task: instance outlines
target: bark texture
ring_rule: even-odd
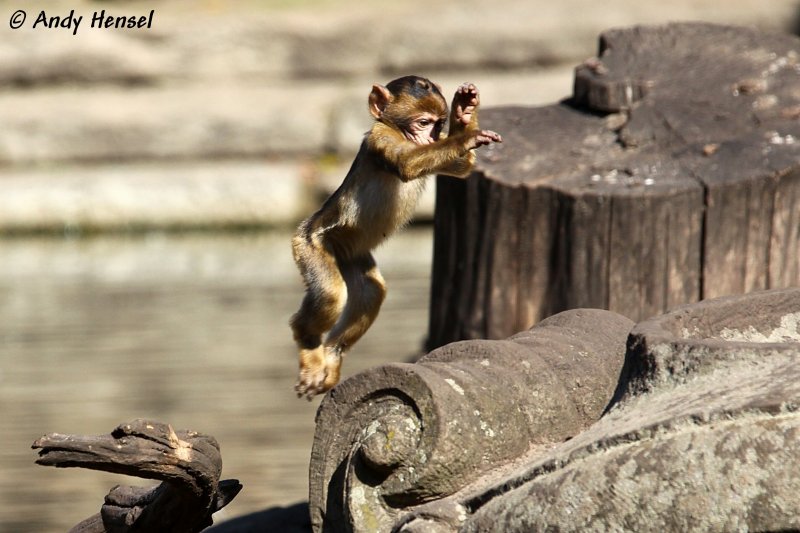
[[[99,514],[89,517],[71,529],[71,533],[112,533],[158,531],[169,531],[179,533],[196,533],[212,524],[211,515],[228,504],[242,488],[237,480],[219,480],[222,464],[218,444],[213,437],[190,431],[174,431],[168,424],[138,419],[119,426],[108,435],[88,436],[57,434],[48,434],[35,441],[31,447],[40,451],[36,464],[59,467],[78,467],[124,474],[142,478],[163,480],[161,484],[151,487],[115,486],[108,494]]]
[[[561,310],[582,307],[605,308],[639,321],[675,306],[724,295],[800,285],[800,73],[800,40],[796,36],[761,33],[751,29],[696,23],[683,23],[654,27],[634,27],[602,33],[598,56],[576,67],[573,97],[558,104],[539,108],[506,107],[483,111],[480,124],[503,134],[504,143],[479,150],[478,166],[468,180],[438,177],[429,340],[429,350],[456,340],[505,337]]]

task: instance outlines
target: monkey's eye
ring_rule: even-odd
[[[423,127],[428,127],[430,124],[431,126],[432,121],[428,119],[420,119],[418,122],[419,125]]]

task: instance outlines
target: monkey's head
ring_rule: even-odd
[[[385,86],[374,84],[368,100],[370,113],[378,120],[397,129],[408,139],[422,146],[437,141],[447,118],[448,107],[439,87],[428,79],[417,76],[405,76],[392,81]]]

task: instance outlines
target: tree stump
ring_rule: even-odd
[[[100,513],[86,519],[71,529],[71,533],[89,533],[149,531],[168,531],[176,533],[192,533],[201,531],[212,524],[212,514],[232,501],[242,487],[237,480],[219,480],[222,464],[218,444],[213,437],[190,431],[175,431],[167,424],[139,419],[120,425],[109,435],[91,436],[48,434],[35,441],[31,447],[40,450],[37,464],[60,467],[79,467],[124,474],[143,478],[164,480],[161,484],[153,487],[116,486],[108,493]]]
[[[561,310],[582,307],[605,308],[639,321],[677,305],[717,296],[800,284],[800,39],[794,36],[765,34],[750,29],[695,23],[612,30],[601,34],[599,55],[576,68],[573,98],[541,108],[498,108],[482,112],[482,126],[503,133],[504,143],[480,150],[475,171],[467,181],[441,176],[437,180],[433,272],[428,348],[457,340],[505,337]]]

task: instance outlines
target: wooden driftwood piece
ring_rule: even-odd
[[[501,465],[508,463],[535,448],[544,448],[572,437],[597,420],[613,395],[622,364],[626,337],[634,323],[618,314],[600,310],[572,310],[548,318],[530,330],[501,341],[472,341],[455,343],[431,352],[415,364],[392,364],[370,369],[340,384],[325,397],[318,412],[310,470],[310,508],[314,531],[388,531],[401,514],[422,503],[448,496]]]
[[[681,23],[655,27],[635,27],[602,33],[598,56],[576,68],[573,98],[553,106],[486,109],[481,114],[481,126],[503,133],[504,143],[482,149],[470,180],[438,177],[431,307],[428,348],[470,338],[503,338],[563,309],[586,307],[610,309],[637,321],[675,306],[717,296],[800,284],[800,67],[800,39],[790,35],[771,35],[748,29],[696,23]]]
[[[109,435],[88,436],[48,434],[35,441],[31,448],[40,450],[36,464],[48,466],[88,468],[145,478],[163,480],[160,485],[148,488],[124,486],[114,487],[107,496],[99,514],[86,519],[72,529],[72,533],[85,533],[151,531],[168,531],[176,533],[190,533],[200,531],[212,524],[212,514],[226,505],[238,494],[242,487],[237,480],[219,481],[222,465],[218,444],[213,437],[190,431],[174,431],[168,424],[138,419],[129,423],[120,425]]]

